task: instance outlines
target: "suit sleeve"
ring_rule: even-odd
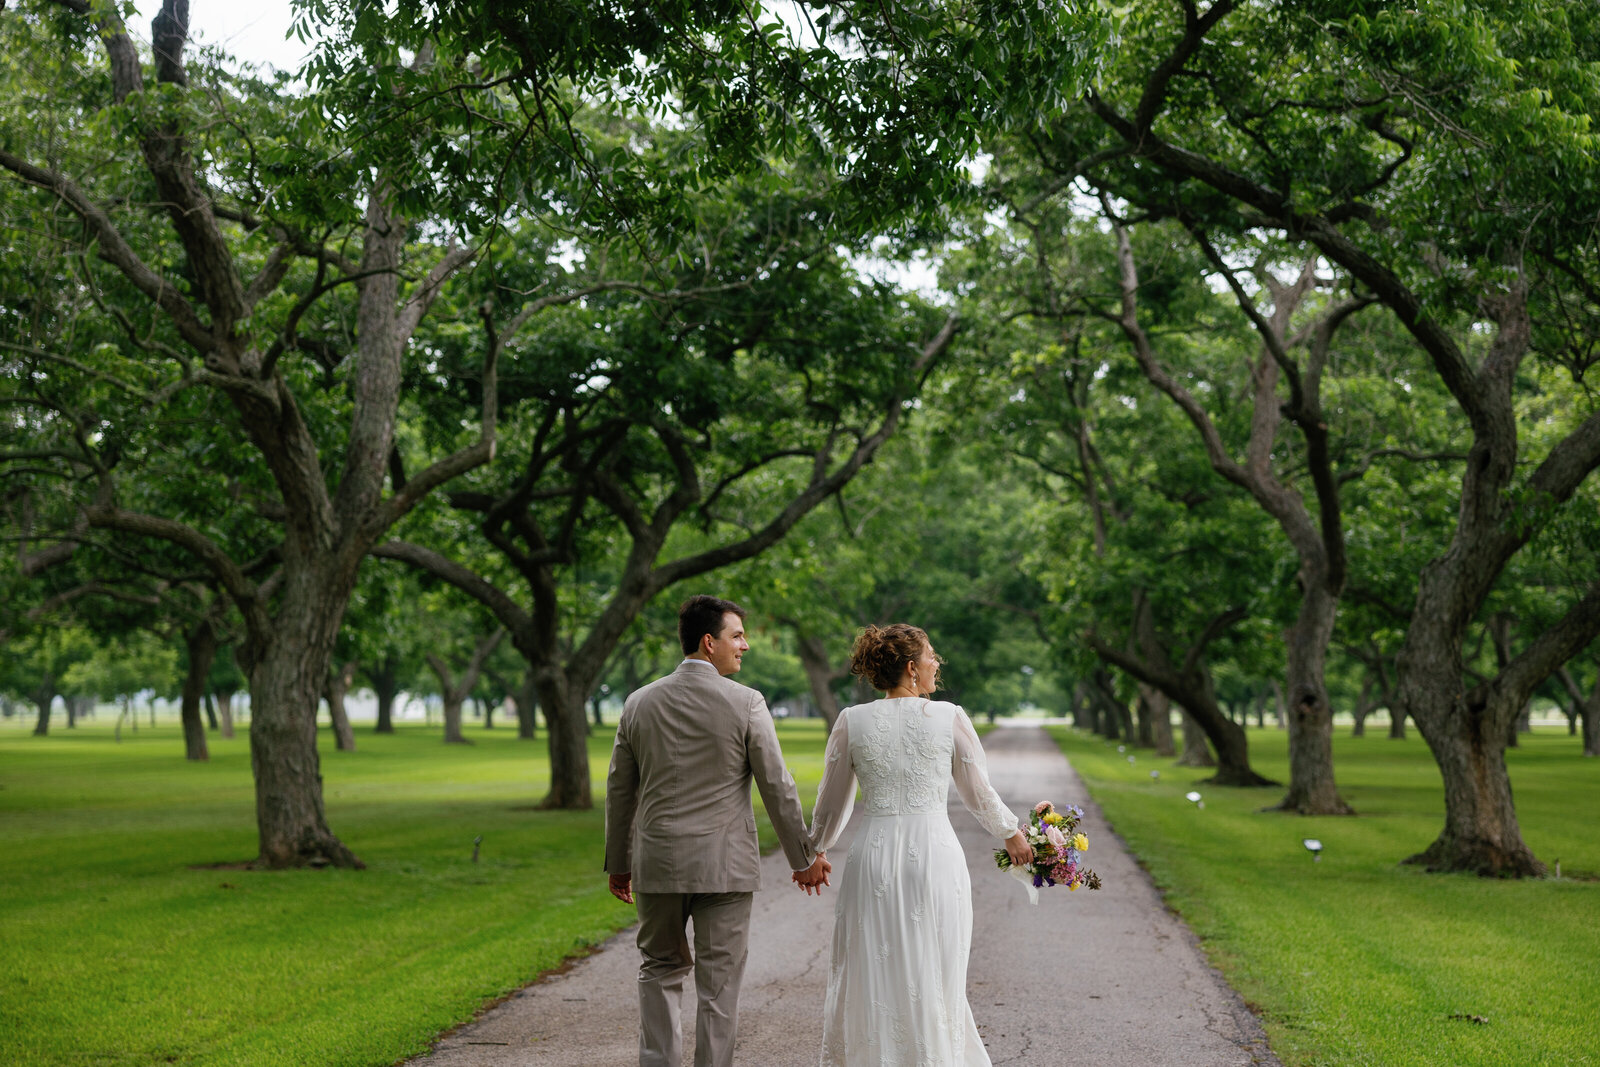
[[[626,708],[617,730],[608,774],[605,807],[605,871],[614,874],[630,873],[632,869],[631,851],[639,781],[638,765],[627,737],[627,728],[632,719]]]
[[[772,718],[762,697],[754,693],[748,714],[746,736],[747,759],[765,808],[792,869],[798,871],[808,869],[816,857],[811,846],[796,785],[784,761]]]

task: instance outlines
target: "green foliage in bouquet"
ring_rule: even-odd
[[[1033,861],[1025,865],[1014,865],[1004,848],[995,852],[997,867],[1004,871],[1012,871],[1035,889],[1063,884],[1071,891],[1083,886],[1093,890],[1102,889],[1101,877],[1082,864],[1082,855],[1089,848],[1087,835],[1077,829],[1083,817],[1082,809],[1072,804],[1058,813],[1050,802],[1042,801],[1030,812],[1028,828],[1025,832],[1033,852]]]

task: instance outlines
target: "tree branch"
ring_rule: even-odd
[[[36,166],[0,148],[0,167],[10,171],[27,183],[52,193],[82,222],[96,243],[99,257],[119,270],[131,283],[164,311],[187,342],[201,353],[210,352],[214,345],[214,338],[177,286],[143,262],[128,244],[108,215],[74,183],[64,176]]]
[[[401,541],[388,541],[374,546],[370,554],[379,558],[398,560],[443,580],[487,607],[504,626],[514,634],[527,634],[532,628],[533,618],[503,591],[468,568],[424,547]]]

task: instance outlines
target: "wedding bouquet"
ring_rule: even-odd
[[[1082,855],[1088,848],[1088,837],[1077,829],[1083,815],[1082,809],[1072,805],[1058,812],[1049,801],[1041,801],[1031,812],[1025,833],[1033,852],[1033,860],[1025,865],[1014,865],[1004,849],[996,850],[995,857],[998,868],[1011,873],[1023,883],[1029,894],[1031,902],[1036,904],[1038,889],[1048,886],[1066,885],[1070,891],[1082,886],[1095,890],[1102,888],[1099,876],[1082,864]]]

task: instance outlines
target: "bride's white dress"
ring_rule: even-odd
[[[966,713],[956,704],[919,698],[884,699],[843,710],[830,736],[812,829],[813,845],[821,852],[835,845],[853,808],[856,783],[860,782],[865,815],[854,837],[838,888],[821,1058],[824,1067],[985,1067],[991,1063],[978,1033],[965,992],[972,923],[971,888],[965,858],[947,814],[948,790],[953,781],[961,798],[986,831],[1002,840],[1014,834],[1018,821],[990,785],[980,741]]]

